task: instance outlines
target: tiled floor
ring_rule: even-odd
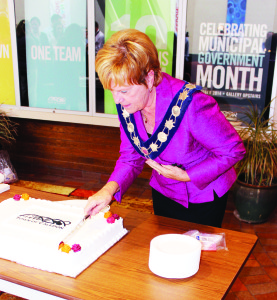
[[[254,225],[242,222],[235,218],[233,213],[234,207],[232,197],[232,193],[230,193],[223,223],[223,228],[255,234],[257,235],[259,239],[257,244],[246,264],[225,299],[230,300],[249,300],[253,299],[260,300],[264,300],[268,299],[272,300],[277,299],[277,209],[273,213],[270,219],[266,223]],[[109,176],[97,173],[95,174],[90,174],[86,180],[73,177],[56,177],[58,175],[18,174],[20,179],[71,187],[88,190],[99,190],[107,180]],[[147,199],[151,198],[151,191],[147,180],[141,179],[137,179],[127,193],[127,199],[133,197]],[[1,294],[0,299],[13,299],[15,298],[7,298],[8,294]]]

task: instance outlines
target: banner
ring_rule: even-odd
[[[242,24],[239,28],[228,23],[223,24],[209,23],[201,23],[200,27],[198,63],[196,70],[196,83],[211,89],[210,94],[215,95],[230,96],[261,99],[263,73],[263,69],[268,65],[268,60],[262,49],[267,33],[267,24]],[[217,30],[221,25],[223,29],[219,31]],[[244,35],[241,37],[240,31]],[[212,32],[209,36],[208,32]]]
[[[29,107],[35,107],[68,110],[79,111],[87,111],[86,80],[86,0],[25,0],[26,36],[27,77],[28,83]]]
[[[173,49],[176,0],[142,0],[138,1],[124,0],[112,0],[106,1],[105,14],[105,40],[109,39],[114,32],[128,28],[133,28],[142,31],[148,35],[157,48],[162,71],[171,75],[172,71]],[[111,92],[105,90],[105,113],[113,114],[117,114],[116,107]]]
[[[260,111],[264,108],[266,102],[271,99],[266,99],[266,95],[268,88],[267,82],[269,78],[269,69],[271,41],[271,33],[272,27],[270,17],[268,14],[268,20],[262,18],[255,6],[255,1],[240,0],[240,1],[228,0],[226,22],[217,22],[212,19],[199,22],[196,28],[198,34],[194,36],[196,40],[198,53],[192,56],[191,70],[192,82],[202,86],[205,93],[214,96],[224,109],[230,110],[230,105],[236,105],[236,110],[240,110],[239,105],[249,105],[248,99],[257,105]],[[247,9],[252,12],[247,14]],[[250,22],[249,18],[250,14],[252,18]]]
[[[0,104],[16,105],[15,94],[13,66],[12,51],[10,31],[9,17],[8,4],[8,0],[1,0],[0,3],[0,92]]]

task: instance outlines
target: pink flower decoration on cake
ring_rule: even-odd
[[[81,250],[81,246],[78,244],[74,244],[73,246],[72,244],[71,250],[74,250],[72,251],[77,252]]]
[[[21,199],[21,195],[17,194],[15,194],[13,198],[14,200],[19,201]]]
[[[120,218],[118,214],[113,214],[112,218],[113,217],[116,221],[117,220]]]
[[[108,218],[107,217],[107,222],[111,224],[115,222],[115,220],[113,216],[112,216]]]

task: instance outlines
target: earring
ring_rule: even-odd
[[[149,87],[150,94],[152,91],[153,87],[152,87],[150,89]]]

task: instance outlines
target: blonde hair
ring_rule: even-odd
[[[151,40],[146,34],[134,29],[127,29],[119,31],[112,35],[110,39],[105,43],[102,49],[100,49],[96,57],[96,71],[102,84],[105,89],[111,89],[111,83],[121,86],[125,84],[144,84],[147,88],[146,76],[150,70],[154,70],[154,86],[157,86],[161,82],[162,77],[157,49]]]

